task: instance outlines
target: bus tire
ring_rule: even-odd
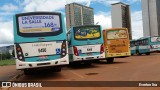
[[[136,52],[137,55],[143,55],[141,54],[140,54],[138,50]]]
[[[31,70],[27,69],[24,70],[24,75],[31,75],[32,74]]]
[[[146,53],[146,55],[150,55],[150,53]]]
[[[101,61],[99,60],[94,60],[95,63],[99,63]]]
[[[107,58],[107,63],[110,63],[108,64],[113,63],[114,59],[115,58]]]
[[[55,72],[61,72],[61,67],[54,67],[51,69]]]

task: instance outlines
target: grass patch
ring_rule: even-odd
[[[0,60],[0,66],[4,66],[11,65],[15,65],[15,60]]]

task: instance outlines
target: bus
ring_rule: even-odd
[[[59,72],[61,71],[61,66],[64,65],[69,64],[68,55],[68,49],[67,42],[66,29],[64,21],[64,17],[61,13],[55,12],[27,12],[29,13],[24,13],[16,14],[13,16],[14,34],[14,48],[16,60],[16,69],[20,70],[24,70],[24,74],[29,74],[33,71],[42,68],[48,68],[54,71]]]
[[[90,65],[91,64],[93,60],[105,58],[104,47],[103,42],[102,29],[100,25],[86,25],[82,26],[77,26],[73,27],[69,30],[67,34],[68,36],[69,55],[69,59],[71,64],[74,63],[83,63],[87,65]]]
[[[136,53],[137,45],[136,44],[136,40],[130,40],[130,45],[131,55],[137,54]]]
[[[131,54],[135,55],[133,54],[142,55],[143,54],[150,55],[150,53],[155,52],[159,52],[160,50],[160,37],[158,36],[147,36],[149,37],[145,37],[132,41],[131,42],[133,47],[134,45],[135,49],[130,51],[134,53]]]
[[[108,63],[113,63],[114,59],[115,58],[126,57],[130,56],[130,44],[128,30],[127,28],[110,28],[112,29],[107,29],[103,30],[103,34],[104,42],[105,53],[106,59]]]

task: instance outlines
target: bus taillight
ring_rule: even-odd
[[[104,45],[102,44],[100,48],[100,53],[101,55],[104,51]]]
[[[67,50],[66,45],[66,41],[64,40],[61,46],[61,58],[65,57],[67,53],[67,51],[66,48]]]
[[[75,55],[78,56],[79,56],[79,54],[76,46],[73,46],[73,50]]]
[[[154,48],[151,44],[150,47],[152,50]]]
[[[16,50],[17,58],[21,61],[25,61],[23,53],[21,48],[19,44],[16,44]]]

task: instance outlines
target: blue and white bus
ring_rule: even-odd
[[[41,68],[41,67],[50,68],[56,71],[61,71],[61,65],[69,64],[68,55],[68,47],[67,43],[66,30],[64,21],[64,17],[61,13],[51,12],[32,12],[28,13],[23,13],[14,15],[13,22],[14,20],[14,42],[16,62],[16,69],[24,70],[25,75],[26,74],[31,72],[30,71]]]
[[[143,54],[150,55],[150,53],[155,52],[159,52],[160,50],[160,37],[156,36],[147,36],[149,37],[144,37],[136,40],[132,40],[131,43],[131,49],[132,55],[136,54],[139,55]]]
[[[136,44],[136,40],[130,40],[130,45],[131,55],[137,54],[136,53],[136,49],[137,45]]]
[[[70,63],[74,62],[87,64],[88,65],[90,65],[92,61],[96,59],[100,59],[105,58],[105,54],[104,50],[103,39],[102,30],[100,25],[87,25],[83,26],[79,26],[73,27],[69,30],[67,36],[68,34],[69,50],[69,55]]]

